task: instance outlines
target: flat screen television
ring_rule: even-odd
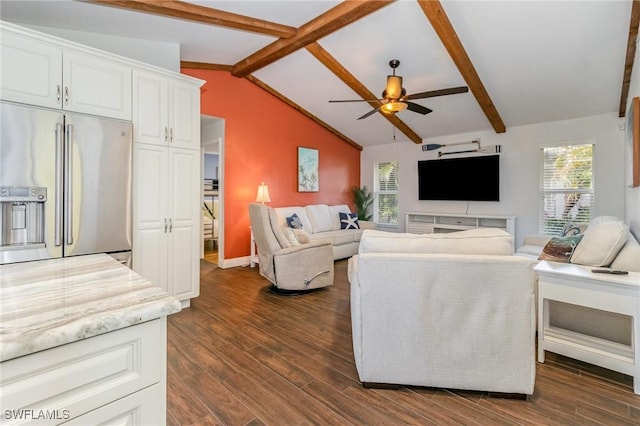
[[[418,161],[418,200],[426,200],[471,201],[499,201],[499,155],[482,155],[478,156],[436,159]]]

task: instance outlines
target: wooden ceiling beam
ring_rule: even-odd
[[[295,35],[297,31],[294,27],[283,25],[268,21],[210,8],[191,3],[174,0],[80,0],[82,1],[127,9],[178,19],[258,33],[286,39]]]
[[[232,68],[232,65],[216,64],[202,62],[186,61],[180,61],[180,67],[186,69],[199,69],[219,71],[225,71],[230,72]]]
[[[633,0],[629,28],[628,39],[627,44],[626,57],[623,74],[623,79],[619,109],[619,117],[624,117],[626,114],[626,107],[631,80],[632,70],[634,65],[634,61],[636,50],[636,46],[640,21],[640,0]]]
[[[246,77],[247,80],[253,83],[262,89],[268,92],[280,100],[296,110],[310,119],[357,149],[362,151],[362,146],[358,144],[326,123],[285,96],[254,76],[251,75]]]
[[[397,0],[378,0],[374,1],[343,1],[336,6],[301,26],[295,35],[286,39],[280,39],[258,51],[234,65],[232,74],[237,77],[244,77],[316,41],[321,38],[346,26],[351,23],[384,7]]]
[[[484,113],[493,127],[496,133],[504,133],[506,128],[498,112],[463,46],[441,4],[439,0],[418,0],[418,3],[462,75]]]
[[[306,46],[307,50],[355,92],[364,99],[377,99],[377,96],[371,92],[320,45],[314,42]],[[388,114],[380,112],[380,114],[412,141],[417,144],[422,144],[422,138],[418,135],[405,123],[394,114]],[[373,108],[377,108],[383,104],[377,101],[367,101]]]

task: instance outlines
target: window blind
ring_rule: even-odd
[[[562,231],[566,224],[573,223],[577,224],[588,223],[592,217],[595,201],[593,171],[593,160],[594,144],[589,144],[552,147],[542,148],[540,203],[541,207],[540,216],[540,230],[543,234],[552,235],[561,235]]]
[[[398,161],[384,162],[375,164],[375,179],[374,192],[375,196],[374,207],[374,219],[376,223],[387,224],[392,224],[394,225],[398,223]]]

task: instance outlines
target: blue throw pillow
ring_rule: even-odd
[[[291,216],[286,218],[287,225],[291,228],[296,229],[303,229],[303,226],[301,221],[299,217],[295,212]]]
[[[359,226],[357,213],[344,213],[340,212],[339,215],[340,219],[341,229],[359,229]]]

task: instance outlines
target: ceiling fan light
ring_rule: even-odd
[[[393,75],[394,76],[388,76],[387,79],[386,96],[391,99],[399,99],[402,95],[402,77]]]
[[[394,113],[399,112],[405,110],[408,106],[408,104],[404,102],[400,102],[396,101],[397,102],[391,102],[384,104],[381,108],[383,112],[390,113]]]

